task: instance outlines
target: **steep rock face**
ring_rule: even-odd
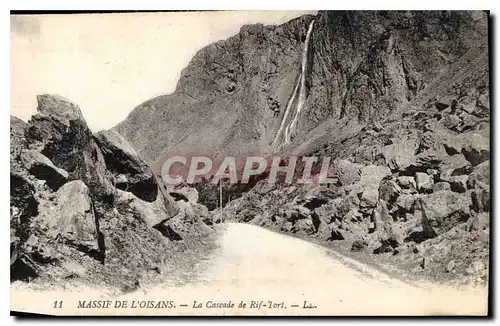
[[[92,134],[85,121],[78,106],[59,96],[38,95],[38,113],[31,118],[29,127],[26,133],[26,138],[30,140],[29,148],[36,150],[51,160],[54,165],[68,172],[70,180],[83,180],[92,190],[92,196],[100,196],[99,200],[112,202],[114,194],[114,189],[111,183],[100,148],[96,144]]]
[[[27,124],[11,116],[11,170],[10,174],[11,194],[11,280],[32,280],[49,278],[54,281],[77,277],[79,281],[95,283],[103,282],[121,286],[134,284],[142,275],[164,263],[174,245],[155,228],[167,222],[179,212],[179,208],[150,169],[121,136],[110,132],[94,136],[88,128],[78,107],[64,98],[50,95],[40,95],[38,99],[38,112]],[[194,235],[208,232],[200,215],[192,217],[191,231]],[[120,191],[122,185],[116,180],[119,175],[126,176],[128,189]],[[136,249],[154,247],[150,252]]]
[[[305,73],[305,103],[292,133],[292,144],[280,150],[287,152],[298,146],[297,151],[303,152],[324,144],[324,137],[334,137],[341,141],[358,125],[380,121],[396,110],[418,99],[421,94],[432,95],[435,81],[466,53],[473,52],[487,44],[486,14],[479,12],[356,12],[321,12],[316,16],[304,16],[279,26],[250,25],[242,27],[240,33],[224,41],[217,42],[199,51],[184,70],[174,93],[153,99],[137,107],[124,122],[115,127],[152,165],[157,173],[168,154],[183,152],[200,152],[213,155],[259,153],[268,154],[274,150],[269,146],[278,131],[287,105],[299,78],[307,30],[314,19],[314,25],[307,54],[308,62]],[[334,130],[345,126],[348,121],[350,126],[345,133]]]

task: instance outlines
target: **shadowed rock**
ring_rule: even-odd
[[[460,223],[466,222],[470,216],[470,208],[471,202],[470,197],[445,190],[421,197],[419,203],[423,213],[422,225],[426,233],[430,238],[444,233]]]
[[[47,185],[54,191],[56,191],[64,184],[68,181],[68,174],[65,170],[58,168],[46,157],[44,155],[33,150],[27,150],[22,153],[21,157],[25,167],[29,172],[31,174],[40,180],[45,180]]]
[[[158,192],[158,186],[151,170],[142,159],[140,159],[136,152],[122,136],[112,131],[102,131],[97,134],[96,139],[103,154],[107,169],[113,173],[116,187],[122,190],[131,192],[139,198],[152,203],[156,199]]]

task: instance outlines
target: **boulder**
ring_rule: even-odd
[[[392,252],[402,244],[404,240],[404,233],[400,225],[390,223],[386,223],[383,228],[377,231],[378,241],[380,242],[380,246],[373,251],[374,254],[379,254],[388,252]]]
[[[400,174],[406,176],[414,176],[416,172],[420,172],[427,173],[429,169],[437,169],[447,155],[444,151],[429,150],[425,150],[425,151],[415,156],[413,161],[404,169],[400,170]]]
[[[476,102],[476,108],[473,112],[473,114],[481,118],[488,117],[490,116],[489,93],[485,93],[480,95]]]
[[[441,191],[420,197],[418,204],[422,213],[422,224],[425,234],[429,237],[434,237],[444,233],[459,224],[467,221],[470,215],[469,206],[472,204],[470,198],[464,194],[458,194],[451,191]]]
[[[301,219],[309,219],[311,213],[310,210],[304,207],[299,205],[295,205],[286,211],[285,214],[286,220],[291,222],[293,223]]]
[[[329,230],[329,235],[326,239],[326,241],[342,241],[346,239],[344,235],[345,231],[338,230],[338,228],[333,228],[332,226]]]
[[[399,186],[403,189],[408,191],[410,193],[416,193],[416,182],[414,177],[410,176],[400,176],[397,178],[397,182]]]
[[[155,201],[158,193],[158,186],[151,170],[148,166],[138,155],[128,142],[120,135],[113,131],[105,130],[100,132],[96,136],[96,140],[103,155],[107,170],[112,172],[115,178],[115,184],[117,188],[132,193],[141,199],[150,202]]]
[[[451,260],[446,266],[445,271],[448,273],[450,273],[454,271],[456,264],[454,260]]]
[[[345,197],[340,197],[336,198],[332,201],[315,209],[313,213],[318,215],[322,222],[330,223],[337,220],[338,221],[342,220],[347,213],[351,210],[357,208],[357,205],[354,198],[350,196]]]
[[[450,107],[454,102],[454,98],[451,96],[446,95],[444,96],[439,96],[439,97],[435,99],[435,107],[440,111],[442,111]]]
[[[158,224],[166,221],[174,216],[178,212],[178,208],[174,211],[167,209],[164,196],[160,193],[157,194],[156,200],[152,202],[144,201],[129,192],[124,191],[117,189],[115,204],[118,210],[122,214],[131,215],[144,222],[147,226],[152,227]]]
[[[460,132],[464,132],[469,131],[475,129],[475,128],[482,120],[470,114],[468,114],[464,113],[460,115],[462,120],[462,124],[456,129]]]
[[[468,226],[468,230],[471,231],[481,231],[489,229],[490,225],[490,217],[489,213],[484,213],[484,212],[478,214],[474,217],[469,220]]]
[[[177,214],[178,215],[183,215],[188,219],[192,220],[193,221],[197,220],[201,220],[205,221],[209,219],[210,215],[207,207],[197,203],[190,201],[186,202],[180,202],[176,204],[179,206],[179,210]]]
[[[34,216],[38,215],[38,201],[35,197],[35,188],[26,178],[21,175],[11,171],[10,176],[10,251],[11,265],[17,261],[19,255],[20,245],[29,238],[31,231],[29,226],[31,221]]]
[[[293,232],[294,233],[308,235],[315,233],[316,230],[311,220],[312,219],[300,219],[293,223],[292,233]]]
[[[395,202],[398,197],[402,192],[402,190],[396,182],[392,180],[386,179],[385,179],[380,182],[378,191],[379,193],[379,199],[383,200],[388,203],[391,204]]]
[[[451,190],[451,187],[449,183],[447,182],[438,182],[434,184],[433,191],[434,192],[446,190]]]
[[[428,174],[420,172],[415,173],[415,177],[417,188],[418,191],[424,193],[428,193],[432,192],[434,183],[433,179],[428,175]]]
[[[381,230],[387,223],[391,223],[393,220],[392,216],[389,214],[389,210],[385,201],[381,200],[379,200],[376,206],[373,211],[372,218],[374,225],[375,230]]]
[[[473,168],[473,172],[469,176],[467,183],[467,188],[472,189],[471,193],[472,203],[472,209],[477,212],[490,212],[490,171],[489,160],[478,165]]]
[[[439,168],[440,174],[440,179],[444,181],[449,181],[452,176],[455,176],[469,174],[471,170],[471,166],[470,162],[466,160],[465,156],[461,154],[457,154],[449,157],[444,160],[442,164]]]
[[[474,167],[472,172],[469,176],[467,183],[468,188],[471,189],[475,187],[477,185],[481,183],[485,185],[489,185],[490,183],[490,167],[489,160],[488,160]]]
[[[362,169],[360,181],[359,180],[358,184],[363,190],[360,200],[363,207],[374,208],[378,202],[379,194],[378,192],[380,181],[391,174],[390,169],[386,167],[373,165],[363,167]]]
[[[471,192],[472,205],[472,209],[477,212],[490,212],[490,186],[483,183],[478,182],[475,187]]]
[[[56,191],[64,184],[68,181],[68,173],[64,170],[56,167],[47,157],[40,153],[34,150],[25,150],[21,155],[21,159],[25,168],[35,177],[40,180],[45,180],[47,185],[54,191]]]
[[[338,178],[342,186],[349,185],[359,181],[360,180],[361,170],[362,166],[358,164],[352,163],[346,160],[335,160],[333,163],[335,174]]]
[[[38,95],[37,100],[38,104],[37,109],[38,113],[32,116],[29,122],[29,127],[26,133],[27,137],[30,141],[32,147],[40,148],[42,153],[50,159],[57,166],[71,173],[80,162],[82,150],[88,146],[92,135],[83,117],[79,108],[68,100],[57,95]]]
[[[177,188],[169,192],[169,196],[170,194],[176,201],[181,200],[189,201],[195,203],[197,203],[199,199],[199,195],[197,190],[196,189],[196,188],[189,187],[185,187]]]
[[[46,212],[44,215],[49,228],[50,232],[55,232],[75,244],[88,245],[96,241],[98,229],[97,229],[93,206],[88,187],[81,180],[77,180],[66,183],[56,192],[57,204],[53,212]]]
[[[410,194],[401,194],[403,195],[399,196],[396,202],[397,207],[405,213],[412,213],[414,210],[414,206],[416,201],[418,197]]]
[[[460,106],[461,110],[469,114],[472,114],[476,108],[476,101],[473,101],[466,97],[460,100]]]
[[[353,252],[359,252],[365,250],[368,246],[368,242],[364,239],[357,239],[352,243],[351,250]]]
[[[444,126],[444,127],[453,130],[457,130],[462,121],[461,120],[457,115],[451,114],[446,116],[439,122]]]
[[[68,172],[70,180],[82,180],[91,190],[92,198],[108,203],[113,201],[114,189],[110,181],[111,177],[106,170],[105,163],[101,151],[94,140],[93,136],[84,119],[78,106],[68,100],[56,95],[38,95],[38,114],[31,117],[26,135],[30,142],[29,147],[37,150],[51,160],[54,165]]]
[[[441,133],[440,136],[444,146],[449,155],[462,153],[467,160],[474,166],[478,165],[487,160],[489,160],[490,153],[489,134],[489,129],[483,129],[457,134]]]
[[[415,161],[415,154],[418,148],[418,142],[414,137],[409,136],[395,142],[392,144],[384,147],[382,153],[386,162],[386,165],[393,171],[400,171],[405,169],[411,164]]]
[[[289,222],[285,221],[281,226],[281,231],[287,232],[291,232],[293,228],[293,226],[291,222]]]
[[[459,175],[457,176],[453,176],[449,178],[449,182],[451,190],[455,192],[462,193],[466,192],[467,190],[467,182],[469,178],[469,176],[465,175]]]
[[[100,202],[103,202],[109,205],[113,203],[115,192],[115,188],[112,183],[112,175],[106,168],[105,162],[101,150],[93,139],[89,145],[90,147],[82,153],[82,162],[72,174],[70,174],[70,179],[80,179],[88,186],[91,191],[92,198]]]

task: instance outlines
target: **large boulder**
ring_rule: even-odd
[[[409,136],[395,142],[391,145],[385,146],[382,152],[387,165],[392,171],[398,171],[406,169],[411,164],[415,161],[415,154],[418,148],[418,141],[413,137]]]
[[[427,150],[423,152],[416,155],[414,160],[404,169],[400,171],[400,175],[413,176],[418,172],[428,173],[428,169],[437,169],[440,165],[446,156],[445,151]]]
[[[38,114],[31,117],[26,134],[31,149],[35,149],[51,160],[54,165],[67,171],[69,175],[69,180],[82,180],[91,190],[91,197],[107,203],[113,202],[114,188],[111,183],[109,174],[106,170],[105,162],[100,149],[97,145],[90,130],[87,125],[78,106],[66,99],[56,95],[38,95]]]
[[[21,155],[21,159],[25,168],[35,177],[40,180],[45,180],[47,185],[54,191],[56,191],[64,184],[68,181],[68,173],[64,170],[56,167],[52,162],[52,161],[42,154],[34,150],[25,150]]]
[[[468,196],[445,190],[423,196],[419,200],[419,207],[422,212],[422,224],[425,234],[429,237],[434,237],[444,233],[461,223],[466,222],[470,216],[470,211],[469,207],[471,203],[470,197]]]
[[[169,192],[169,196],[170,195],[177,201],[189,201],[195,203],[197,203],[199,199],[199,194],[196,188],[186,186],[184,187],[176,188]]]
[[[483,183],[477,183],[475,187],[471,192],[472,205],[472,209],[477,212],[490,212],[490,186]]]
[[[346,160],[336,160],[332,163],[335,171],[335,174],[339,180],[341,185],[348,185],[359,181],[360,179],[361,170],[362,166],[358,164],[353,163]]]
[[[168,207],[165,198],[161,192],[157,192],[157,197],[154,202],[145,201],[137,197],[133,194],[129,192],[120,190],[118,189],[116,193],[115,205],[121,214],[131,214],[152,228],[155,225],[166,221],[173,217],[179,210],[176,206],[176,210],[166,208]]]
[[[379,196],[379,184],[383,179],[391,174],[390,168],[382,166],[370,165],[362,168],[361,175],[358,185],[363,189],[360,199],[363,207],[374,208],[378,202]]]
[[[486,161],[476,166],[475,166],[472,172],[469,176],[469,178],[467,184],[469,188],[473,188],[477,185],[481,183],[485,185],[489,185],[490,183],[490,166],[489,161]]]
[[[57,204],[54,210],[45,214],[45,221],[47,221],[49,229],[56,232],[64,238],[75,244],[87,245],[93,245],[97,239],[98,229],[96,223],[96,218],[94,214],[93,206],[88,187],[81,180],[75,180],[64,185],[56,192]]]
[[[314,234],[316,230],[311,219],[302,219],[298,220],[294,223],[292,223],[293,227],[292,228],[292,232],[301,235],[309,235]]]
[[[311,214],[310,210],[305,207],[299,205],[295,205],[286,210],[285,215],[287,221],[294,223],[299,220],[302,219],[309,219]]]
[[[388,224],[392,223],[393,219],[389,212],[388,206],[386,202],[382,200],[379,200],[374,210],[373,209],[372,219],[374,223],[374,228],[375,230],[379,230],[383,229],[386,224]]]
[[[46,95],[37,95],[37,114],[32,116],[29,122],[29,127],[26,133],[27,137],[30,141],[32,147],[39,148],[45,156],[52,160],[55,165],[62,168],[71,173],[76,169],[77,165],[81,163],[81,153],[88,145],[92,137],[92,135],[84,119],[78,106],[72,103],[68,100],[58,95]]]
[[[420,197],[414,195],[408,194],[403,194],[397,198],[396,204],[397,208],[404,213],[413,213],[416,200]]]
[[[450,181],[451,176],[455,176],[469,174],[471,170],[471,165],[469,161],[465,157],[463,154],[456,154],[451,156],[450,156],[445,159],[442,164],[439,168],[440,174],[440,179],[444,181]]]
[[[158,193],[158,186],[151,170],[147,164],[142,160],[128,142],[120,135],[114,131],[106,130],[100,132],[96,135],[96,139],[103,154],[107,169],[113,173],[116,187],[122,190],[131,192],[139,198],[145,201],[151,202],[155,201]]]
[[[391,223],[386,223],[382,228],[377,231],[377,239],[380,243],[380,246],[373,250],[373,254],[379,254],[388,252],[392,252],[402,244],[404,240],[404,234],[403,230],[400,225],[398,225]]]
[[[434,183],[432,177],[425,173],[419,172],[418,171],[415,175],[416,184],[417,186],[417,190],[420,192],[427,193],[432,192]]]
[[[441,132],[440,137],[446,150],[450,155],[462,153],[467,160],[474,166],[478,165],[487,160],[489,160],[490,152],[489,133],[489,129],[483,129],[457,134],[453,134]]]
[[[411,176],[400,176],[397,178],[397,182],[399,186],[407,192],[411,193],[415,193],[417,192],[416,189],[417,188],[415,178]]]
[[[480,213],[475,217],[471,218],[468,225],[468,230],[471,231],[481,231],[488,230],[490,226],[490,217],[489,213]]]
[[[490,212],[490,169],[489,160],[474,167],[473,172],[469,176],[467,183],[467,188],[472,189],[471,193],[472,203],[472,207],[474,211],[479,212]]]
[[[379,199],[383,200],[390,204],[394,203],[398,197],[402,192],[401,188],[395,181],[387,179],[385,179],[380,182],[379,187]]]

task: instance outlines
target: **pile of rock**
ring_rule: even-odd
[[[446,106],[437,100],[430,109],[406,112],[407,123],[400,121],[377,128],[364,128],[358,136],[360,142],[346,159],[338,159],[333,163],[341,186],[321,187],[310,189],[290,187],[272,189],[263,183],[261,188],[268,188],[264,191],[254,190],[228,205],[225,209],[236,215],[240,221],[254,223],[309,238],[314,238],[337,248],[373,255],[373,260],[393,261],[399,267],[430,274],[468,274],[475,270],[470,263],[487,267],[488,251],[490,199],[489,128],[480,117],[487,117],[487,99],[482,93],[477,100],[475,108],[466,110],[460,102]],[[376,164],[366,164],[365,160],[358,160],[360,149],[370,150],[370,155],[377,157]],[[486,274],[481,271],[483,283]]]

